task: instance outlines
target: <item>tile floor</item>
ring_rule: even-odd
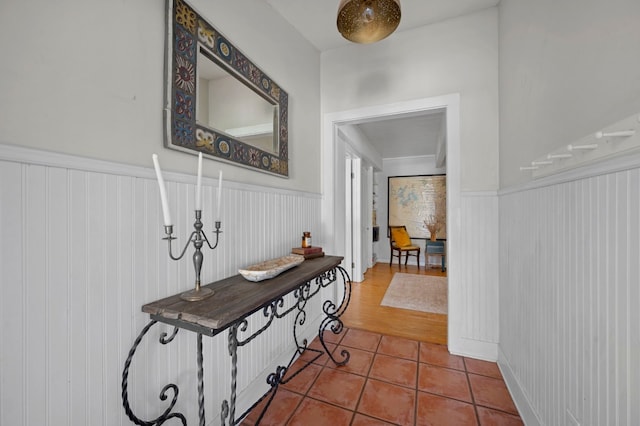
[[[281,387],[259,425],[287,425],[320,426],[363,425],[436,425],[440,426],[491,425],[523,425],[496,363],[481,361],[449,354],[445,346],[420,342],[353,329],[345,329],[339,336],[325,331],[325,341],[337,360],[341,360],[341,351],[345,349],[351,354],[348,364],[337,368],[326,353]],[[288,371],[293,372],[315,353],[305,352]],[[259,415],[252,411],[241,425],[254,425]],[[321,345],[317,339],[309,346],[320,349]]]

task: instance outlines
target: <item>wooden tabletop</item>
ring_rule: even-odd
[[[175,295],[144,305],[142,311],[150,314],[153,319],[210,336],[216,335],[234,323],[257,311],[271,302],[287,294],[302,284],[311,280],[325,272],[334,268],[340,264],[343,258],[338,256],[325,256],[306,260],[301,264],[271,279],[258,282],[252,282],[247,280],[240,275],[236,275],[204,286],[214,291],[214,295],[200,301],[186,301],[180,298],[180,294]]]

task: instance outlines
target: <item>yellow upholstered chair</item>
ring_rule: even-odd
[[[400,266],[403,253],[405,254],[405,266],[410,255],[416,257],[418,268],[420,267],[420,247],[412,243],[405,226],[401,225],[402,226],[389,226],[388,230],[390,245],[391,256],[390,257],[390,267],[392,264],[394,257],[398,257],[398,265]]]

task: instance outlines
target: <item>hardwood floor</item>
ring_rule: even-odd
[[[416,265],[398,266],[396,262],[391,266],[387,263],[377,263],[365,273],[365,280],[360,283],[353,283],[351,301],[342,319],[346,327],[353,328],[430,343],[447,344],[447,315],[427,313],[384,306],[379,305],[395,272],[411,273],[426,275],[446,276],[447,272],[441,272],[440,268],[427,267],[421,266],[419,270]]]

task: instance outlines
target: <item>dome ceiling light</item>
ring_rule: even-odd
[[[338,10],[337,21],[337,26],[339,31],[343,37],[350,41],[363,44],[377,42],[387,37],[398,27],[401,17],[400,0],[341,0]]]

